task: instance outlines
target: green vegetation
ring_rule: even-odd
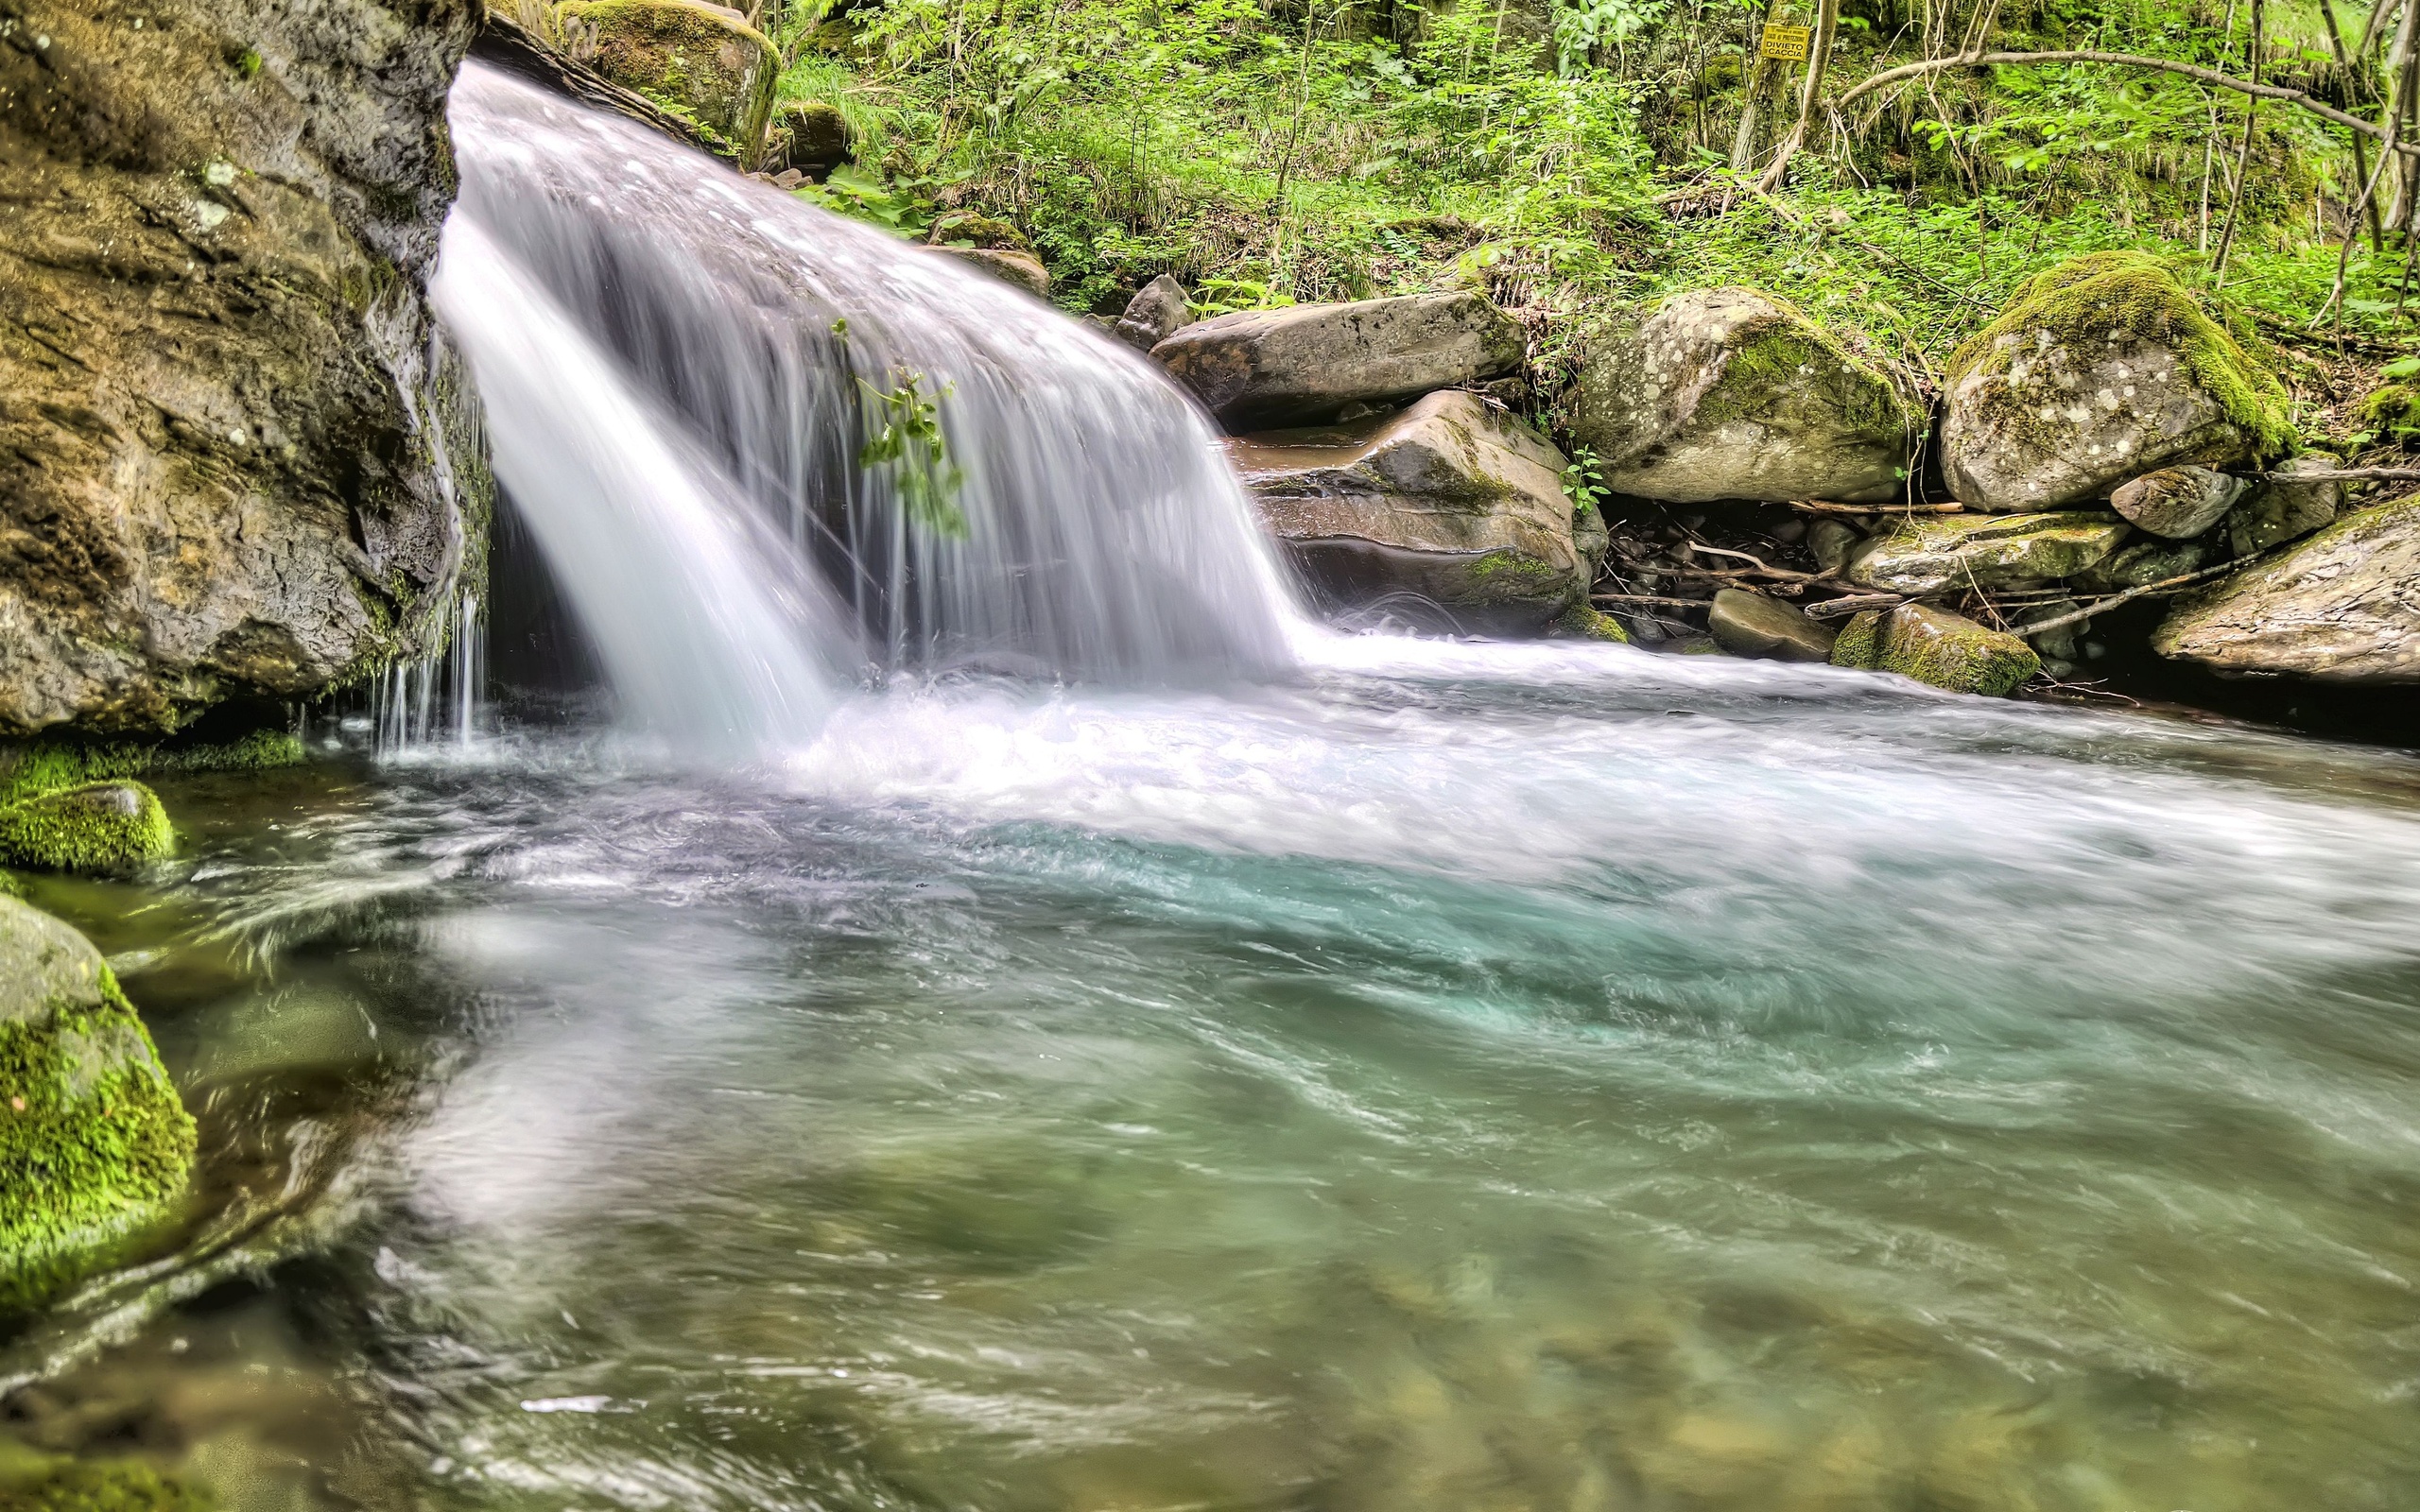
[[[157,795],[140,782],[111,781],[51,791],[0,808],[0,865],[99,875],[126,871],[173,853],[174,830]]]
[[[252,772],[303,765],[309,756],[301,740],[290,733],[264,730],[251,732],[232,743],[176,746],[121,742],[94,745],[46,742],[21,747],[11,754],[0,754],[0,805],[8,805],[39,794],[96,782],[179,773],[231,771]]]
[[[177,1477],[164,1475],[138,1460],[95,1461],[44,1461],[18,1474],[0,1476],[0,1512],[209,1512],[218,1503],[204,1489]]]
[[[1792,301],[1860,356],[1937,384],[1953,352],[2041,273],[2084,254],[2130,249],[2157,256],[2219,317],[2288,345],[2350,338],[2368,351],[2420,341],[2420,305],[2405,302],[2404,195],[2390,172],[2365,208],[2351,130],[2287,102],[2261,101],[2247,131],[2247,95],[2168,71],[2085,61],[1940,69],[1831,105],[1881,69],[1977,50],[2095,49],[2218,71],[2299,90],[2367,122],[2381,119],[2388,85],[2381,35],[2359,57],[2360,16],[2266,6],[2255,39],[2253,8],[2193,0],[1899,6],[1893,0],[1850,0],[1801,147],[1773,168],[1795,115],[1806,65],[1754,61],[1765,22],[1822,23],[1817,0],[1745,8],[1658,0],[883,0],[843,9],[806,5],[767,22],[785,58],[780,97],[829,103],[848,120],[857,163],[809,196],[916,236],[951,210],[1011,222],[1044,257],[1069,309],[1111,309],[1150,275],[1172,270],[1214,308],[1477,285],[1533,318],[1541,413],[1551,413],[1582,312],[1684,289],[1744,283]],[[2306,413],[2342,399],[2315,372],[2297,393]],[[2363,224],[2370,207],[2385,218],[2375,246]]]

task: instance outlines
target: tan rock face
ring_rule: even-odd
[[[1573,508],[1561,488],[1563,455],[1520,421],[1466,391],[1431,394],[1396,416],[1346,427],[1261,433],[1229,442],[1230,455],[1267,524],[1331,609],[1380,606],[1476,632],[1535,632],[1582,598],[1590,568],[1574,535]]]
[[[1477,293],[1446,293],[1232,313],[1187,325],[1154,347],[1150,354],[1232,430],[1267,425],[1305,425],[1330,420],[1347,404],[1386,403],[1516,370],[1526,352],[1525,334],[1512,318]]]
[[[2152,636],[2158,653],[2233,671],[2299,675],[2339,681],[2420,682],[2420,497],[2365,508],[2200,593],[2180,600]]]
[[[1644,318],[1617,318],[1597,335],[1581,374],[1571,428],[1576,438],[1598,454],[1605,485],[1617,492],[1681,503],[1727,499],[1876,501],[1898,495],[1922,421],[1886,377],[1848,354],[1803,315],[1752,288],[1720,288],[1676,295]]]
[[[1708,634],[1726,651],[1737,656],[1808,662],[1825,662],[1831,659],[1837,631],[1815,621],[1797,607],[1753,592],[1727,589],[1718,592],[1708,617]]]
[[[454,182],[442,123],[443,94],[475,26],[469,0],[341,0],[308,8],[261,8],[222,0],[163,0],[135,13],[48,0],[19,0],[0,14],[0,146],[12,208],[0,215],[0,734],[52,729],[164,730],[208,702],[234,695],[302,696],[422,644],[464,563],[464,500],[481,472],[475,454],[446,447],[440,423],[460,394],[429,362],[422,288]]]

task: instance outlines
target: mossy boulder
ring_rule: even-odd
[[[1525,359],[1526,335],[1519,324],[1480,294],[1455,292],[1230,313],[1186,325],[1152,348],[1150,355],[1232,431],[1266,426],[1305,426],[1336,420],[1350,406],[1392,404],[1449,387],[1514,372]]]
[[[218,1501],[204,1488],[181,1477],[167,1475],[138,1460],[63,1460],[29,1455],[23,1465],[0,1464],[0,1512],[215,1512]]]
[[[2197,301],[2163,263],[2144,253],[2093,253],[2035,276],[2012,306],[1952,354],[1942,431],[1942,463],[1952,493],[1971,508],[1997,511],[2053,510],[2106,496],[2121,482],[2157,469],[2189,463],[2217,466],[2284,454],[2293,442],[2284,388]]]
[[[1629,311],[1608,318],[1589,337],[1569,421],[1572,437],[1597,453],[1605,485],[1617,492],[1662,500],[1698,502],[1723,499],[1880,501],[1899,495],[1924,420],[1885,373],[1854,356],[1812,319],[1777,298],[1748,287],[1729,287],[1677,294],[1650,312]]]
[[[1563,455],[1518,419],[1464,390],[1446,390],[1429,395],[1400,413],[1340,426],[1259,433],[1229,441],[1229,455],[1266,524],[1307,580],[1322,608],[1337,612],[1379,608],[1451,628],[1476,632],[1535,634],[1584,604],[1592,567],[1575,532],[1575,510],[1562,488]]]
[[[2040,671],[2040,658],[2023,640],[1928,604],[1908,603],[1885,612],[1869,610],[1853,617],[1834,644],[1833,664],[1893,672],[1945,690],[1992,696],[2005,696]]]
[[[1630,637],[1616,618],[1583,603],[1576,603],[1554,621],[1547,633],[1550,639],[1592,640],[1614,644],[1630,644]]]
[[[2129,525],[2116,515],[2079,511],[2053,514],[1912,516],[1851,549],[1841,573],[1846,580],[1863,587],[1911,595],[1940,593],[1954,588],[1990,589],[2026,580],[2065,578],[2089,570],[2109,557],[2128,535]]]
[[[60,732],[161,734],[228,696],[311,697],[381,662],[426,649],[485,534],[475,424],[457,368],[433,362],[424,288],[456,183],[443,117],[446,92],[478,23],[473,0],[320,0],[299,7],[230,0],[158,0],[132,10],[73,0],[13,0],[0,19],[0,149],[10,210],[0,214],[0,739]]]
[[[2389,683],[2420,682],[2420,495],[2364,508],[2206,589],[2179,599],[2152,637],[2158,654],[2239,673],[2293,675],[2331,680]]]
[[[48,792],[0,807],[0,864],[28,868],[100,875],[120,874],[173,853],[174,830],[157,796],[147,786],[132,782],[101,782]]]
[[[0,897],[0,1312],[24,1308],[69,1282],[134,1232],[170,1213],[184,1187],[197,1142],[194,1125],[159,1061],[150,1038],[94,947],[70,927],[9,898]]]
[[[1813,619],[1797,607],[1754,592],[1726,589],[1717,593],[1707,621],[1708,633],[1725,651],[1737,656],[1804,662],[1823,662],[1830,661],[1837,632]]]
[[[794,100],[783,102],[774,112],[768,147],[768,167],[774,169],[793,169],[817,177],[852,159],[854,136],[839,108],[825,102]]]
[[[703,126],[728,142],[743,166],[764,155],[781,60],[770,42],[733,10],[693,0],[564,0],[549,12],[552,28],[562,51],[613,81]]]
[[[254,772],[304,765],[309,755],[301,739],[285,731],[257,730],[233,742],[175,745],[130,742],[85,743],[36,742],[0,749],[0,807],[41,793],[95,782],[174,773],[233,771]]]

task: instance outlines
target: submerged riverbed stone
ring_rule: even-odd
[[[1727,499],[1879,501],[1900,493],[1922,419],[1885,374],[1853,356],[1804,314],[1757,289],[1732,287],[1675,295],[1652,311],[1614,316],[1590,340],[1570,423],[1573,437],[1597,453],[1605,486],[1618,493],[1682,503]]]
[[[1328,608],[1340,610],[1384,605],[1470,631],[1535,633],[1583,600],[1592,569],[1574,535],[1574,509],[1561,488],[1563,455],[1516,418],[1462,390],[1430,394],[1400,414],[1345,426],[1260,433],[1228,442],[1230,456],[1265,523]]]
[[[141,782],[100,782],[47,792],[0,807],[0,864],[28,868],[102,875],[121,873],[173,853],[174,830],[157,796]]]
[[[2158,654],[2236,672],[2295,675],[2332,680],[2394,683],[2420,681],[2420,496],[2359,510],[2309,538],[2177,602],[2152,638]]]
[[[1265,426],[1316,424],[1330,421],[1350,404],[1380,404],[1516,370],[1526,356],[1526,337],[1517,322],[1478,293],[1457,292],[1236,312],[1192,323],[1154,346],[1150,353],[1231,431]]]
[[[2160,470],[2126,482],[2110,496],[2111,508],[2137,528],[2154,536],[2179,541],[2196,538],[2217,524],[2247,490],[2245,480],[2199,466],[2186,466]]]
[[[1934,606],[1911,603],[1885,611],[1866,610],[1853,617],[1834,643],[1833,664],[1891,671],[1950,691],[1995,696],[2006,695],[2040,671],[2040,658],[2024,641]]]
[[[19,0],[0,19],[0,149],[11,209],[0,215],[0,737],[54,730],[163,732],[227,696],[305,698],[426,644],[450,605],[485,509],[469,396],[451,367],[433,368],[423,288],[455,184],[443,123],[444,94],[477,21],[470,0],[329,0],[304,7],[168,0],[130,12],[57,0]]]
[[[1830,660],[1837,632],[1807,616],[1801,609],[1760,593],[1725,588],[1716,594],[1707,621],[1708,633],[1725,650],[1734,655],[1791,662],[1824,662]]]
[[[769,40],[732,9],[693,0],[564,0],[550,12],[558,43],[568,57],[591,66],[606,77],[702,125],[731,143],[743,165],[757,160],[766,142],[781,58]]]
[[[2220,465],[2284,452],[2291,441],[2283,387],[2206,314],[2163,264],[2143,253],[2120,251],[2090,254],[2036,276],[2014,304],[1952,355],[1942,431],[1942,465],[1952,493],[1971,508],[1998,511],[2049,510],[2105,496],[2114,487],[2146,472],[2184,463]]]
[[[1994,588],[2022,580],[2065,578],[2091,569],[2109,557],[2125,538],[2129,525],[2115,515],[2083,512],[2054,514],[1928,516],[1905,518],[1888,532],[1862,542],[1851,552],[1841,571],[1846,580],[1864,587],[1907,594],[1933,593],[1955,587]]]
[[[27,1305],[60,1287],[128,1235],[168,1213],[183,1188],[195,1147],[195,1129],[156,1056],[150,1038],[93,946],[66,924],[0,895],[0,1313]]]

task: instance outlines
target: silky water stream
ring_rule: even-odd
[[[527,730],[425,757],[163,784],[189,832],[182,860],[142,885],[50,885],[39,899],[95,931],[204,1118],[216,1236],[71,1306],[0,1357],[0,1372],[73,1360],[9,1399],[0,1436],[60,1452],[146,1454],[213,1483],[232,1507],[1165,1509],[2139,1512],[2411,1508],[2420,1489],[2420,761],[2233,728],[1937,696],[1876,676],[1580,647],[1328,637],[1297,626],[1196,421],[1109,346],[967,276],[705,171],[670,178],[660,145],[473,73],[457,99],[467,189],[441,295],[488,394],[499,464],[614,682],[615,722]],[[857,356],[761,342],[746,384],[701,381],[681,279],[558,182],[492,216],[505,175],[544,168],[605,190],[726,196],[725,321],[825,300]],[[954,386],[942,413],[969,469],[964,538],[921,539],[851,463],[782,451],[820,403],[852,427],[848,378],[912,369]],[[585,262],[538,235],[544,214],[593,239]]]

